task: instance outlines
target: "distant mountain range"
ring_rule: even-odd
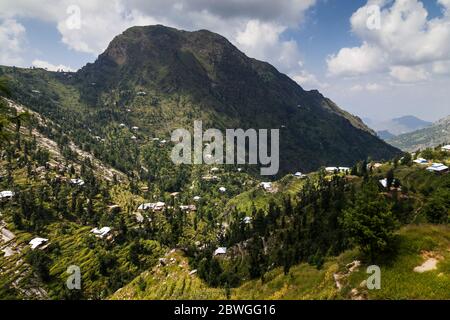
[[[423,149],[429,147],[434,147],[441,144],[445,144],[450,143],[450,116],[440,120],[425,128],[391,138],[387,140],[387,142],[405,151],[415,151],[419,149]]]
[[[383,140],[392,139],[393,137],[411,132],[430,126],[432,123],[418,118],[414,116],[410,115],[400,117],[385,121],[379,121],[368,118],[365,118],[364,121],[367,125],[377,132],[378,136]]]

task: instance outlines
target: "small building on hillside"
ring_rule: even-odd
[[[86,183],[81,179],[70,179],[70,184],[80,186],[82,186]]]
[[[347,167],[338,167],[339,172],[347,174],[351,171],[351,168]]]
[[[450,145],[446,145],[442,147],[441,150],[446,152],[450,152]]]
[[[294,177],[299,178],[297,179],[302,179],[307,177],[307,176],[300,172],[296,172],[294,175]]]
[[[218,181],[220,180],[218,176],[208,175],[205,176],[204,177],[203,175],[202,180],[207,181]]]
[[[110,227],[102,227],[101,229],[95,228],[91,230],[91,234],[92,233],[97,237],[102,239],[110,233],[111,229]]]
[[[417,164],[426,164],[429,162],[425,159],[423,158],[419,158],[413,161],[413,162]]]
[[[138,210],[144,211],[151,210],[156,211],[160,211],[164,209],[165,207],[165,203],[163,202],[157,202],[155,203],[147,203],[141,204],[138,208]]]
[[[339,171],[338,167],[326,167],[325,170],[326,172],[331,173],[337,173]]]
[[[194,205],[180,205],[179,207],[181,211],[186,212],[193,212],[197,210],[196,206]]]
[[[437,173],[445,173],[449,171],[449,167],[441,163],[433,163],[431,166],[426,169],[427,171]]]
[[[0,200],[9,200],[13,198],[15,194],[13,191],[1,191],[0,194]]]
[[[222,256],[226,255],[227,251],[227,248],[225,247],[220,247],[216,249],[214,253],[214,256]]]
[[[272,182],[264,182],[260,183],[260,185],[264,190],[269,192],[272,191],[273,186]]]
[[[29,242],[30,245],[32,250],[33,250],[41,246],[45,243],[48,242],[48,239],[44,238],[37,237],[33,239]]]
[[[380,185],[381,184],[383,188],[387,188],[388,186],[388,181],[385,177],[385,179],[379,180]]]
[[[198,201],[202,199],[201,198],[200,196],[194,196],[193,199],[194,201]]]
[[[252,220],[252,217],[247,216],[243,218],[243,223],[246,224],[251,224]]]
[[[219,192],[224,193],[228,190],[224,187],[220,187],[219,190]]]

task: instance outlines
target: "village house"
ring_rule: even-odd
[[[82,186],[86,183],[81,179],[70,179],[70,183],[73,185]]]
[[[207,181],[216,181],[220,180],[218,176],[206,175],[207,176],[203,176],[202,179],[202,180]]]
[[[269,192],[273,190],[272,189],[273,186],[271,182],[263,182],[261,183],[260,184],[260,185],[264,190]]]
[[[9,200],[13,198],[15,194],[13,191],[1,191],[0,194],[0,200]]]
[[[294,175],[294,177],[295,177],[299,179],[306,178],[307,176],[300,172],[296,172]]]
[[[135,126],[134,125],[131,129],[135,131],[139,130],[139,127]]]
[[[111,228],[109,227],[102,227],[101,229],[95,228],[92,229],[91,232],[92,233],[97,237],[102,239],[107,235],[108,235],[111,230]]]
[[[347,174],[349,173],[351,169],[348,167],[338,167],[339,172]]]
[[[326,172],[334,174],[341,173],[349,174],[347,173],[349,173],[351,169],[348,167],[326,167],[325,170]]]
[[[145,96],[148,94],[144,91],[139,91],[135,94],[137,94],[137,96]]]
[[[417,164],[426,164],[429,162],[425,159],[423,158],[419,158],[413,161],[413,162]]]
[[[219,190],[220,192],[224,193],[228,190],[224,187],[220,187]]]
[[[194,205],[180,205],[179,207],[181,211],[186,212],[193,212],[197,210],[196,206]]]
[[[141,204],[138,208],[138,210],[144,211],[151,210],[156,211],[160,211],[164,209],[165,207],[165,203],[163,202],[157,202],[155,203],[147,203]]]
[[[446,145],[442,147],[441,150],[446,152],[450,152],[450,145]]]
[[[252,222],[252,218],[248,216],[247,216],[243,218],[243,223],[246,224],[250,224]]]
[[[31,245],[31,249],[33,250],[39,247],[43,244],[49,241],[48,240],[48,239],[37,237],[33,239],[29,242],[29,245]]]
[[[202,198],[199,196],[194,196],[193,199],[194,201],[198,201]]]
[[[338,172],[340,170],[336,167],[327,167],[326,166],[325,171],[329,173],[333,173],[333,174]]]
[[[220,247],[216,249],[214,253],[214,256],[222,256],[226,255],[227,251],[227,248],[225,247]]]
[[[385,179],[379,180],[379,182],[382,186],[383,188],[387,188],[388,182],[386,178]]]
[[[444,173],[448,172],[449,169],[448,166],[445,165],[441,163],[433,163],[431,166],[426,169],[427,171],[437,173]]]

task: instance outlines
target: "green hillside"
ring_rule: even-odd
[[[136,169],[135,162],[137,150],[120,141],[108,141],[122,122],[127,128],[138,127],[137,137],[138,146],[147,144],[149,137],[169,138],[170,133],[177,128],[192,129],[194,120],[203,120],[204,128],[280,129],[281,173],[316,170],[323,165],[334,165],[349,166],[370,156],[374,159],[389,159],[400,151],[382,141],[358,118],[344,111],[317,91],[305,91],[287,76],[277,71],[273,66],[246,56],[220,35],[207,31],[187,32],[161,26],[133,27],[116,37],[94,63],[88,64],[76,73],[50,72],[40,69],[0,68],[0,75],[10,79],[12,95],[14,99],[54,121],[79,146],[92,151],[107,163],[125,171]],[[95,140],[96,135],[109,143],[102,144]]]

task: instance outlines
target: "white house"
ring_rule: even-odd
[[[198,201],[202,198],[199,196],[194,196],[193,199],[194,201]]]
[[[4,200],[11,199],[14,197],[15,193],[12,191],[1,191],[0,194],[0,200],[6,199]]]
[[[103,238],[111,231],[111,228],[109,227],[102,227],[101,229],[95,228],[91,230],[91,234],[92,232],[96,237]]]
[[[142,210],[144,211],[149,210],[160,211],[165,208],[165,203],[163,202],[158,202],[154,203],[147,203],[141,204],[138,208],[138,210]]]
[[[82,186],[86,183],[81,179],[70,179],[70,183],[74,185]]]
[[[132,141],[133,140],[137,140],[137,137],[133,135],[134,136],[131,136]]]
[[[220,180],[219,177],[210,175],[205,175],[207,176],[203,176],[202,179],[202,180],[207,181],[216,181]]]
[[[417,159],[412,162],[419,164],[426,164],[429,162],[425,159],[423,158],[419,158]]]
[[[224,193],[228,190],[224,187],[220,187],[219,190],[220,192]]]
[[[37,237],[33,239],[28,243],[31,245],[31,249],[33,250],[40,246],[44,243],[48,242],[48,239]]]
[[[124,128],[127,126],[123,123],[122,123],[118,125],[120,126],[118,127]]]
[[[442,151],[446,151],[446,152],[450,151],[450,145],[446,145],[441,148]]]
[[[331,173],[335,173],[339,171],[339,168],[337,167],[326,167],[325,170],[326,172]]]
[[[351,169],[348,167],[339,167],[338,170],[343,173],[347,173],[350,172]]]
[[[197,209],[195,205],[181,205],[179,206],[181,211],[185,212],[189,212],[196,211]]]
[[[294,177],[299,178],[304,178],[307,176],[305,175],[304,174],[300,172],[296,172],[294,175]]]
[[[384,187],[382,188],[387,188],[388,184],[388,182],[386,178],[385,179],[379,180],[379,183]]]
[[[131,129],[135,131],[139,130],[139,127],[135,126],[134,125]]]
[[[145,96],[148,94],[144,91],[138,91],[137,94],[139,96]]]
[[[431,166],[426,169],[427,170],[431,172],[439,173],[443,173],[448,171],[449,168],[443,164],[441,163],[433,163]]]
[[[264,182],[260,183],[260,186],[266,191],[271,191],[272,189],[272,183],[270,182]]]
[[[250,224],[252,222],[252,218],[248,216],[245,216],[243,220],[244,224]]]
[[[221,255],[225,255],[227,252],[227,248],[225,247],[220,247],[216,249],[214,253],[214,256]]]

